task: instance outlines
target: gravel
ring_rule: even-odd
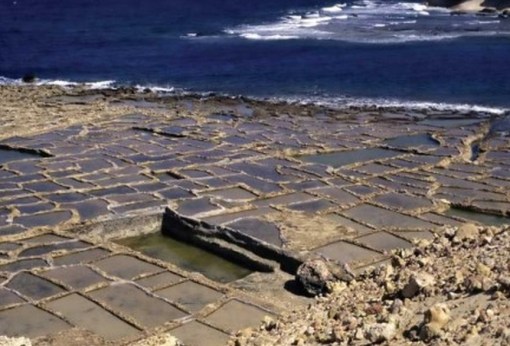
[[[432,241],[419,241],[413,249],[398,250],[393,253],[391,263],[367,270],[349,282],[337,280],[329,284],[329,293],[317,296],[314,302],[304,309],[298,309],[284,314],[276,320],[267,320],[258,328],[243,330],[231,341],[231,345],[361,345],[380,344],[403,345],[510,345],[510,228],[480,227],[469,223],[458,227],[448,227],[441,230]]]

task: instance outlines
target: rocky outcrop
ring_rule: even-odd
[[[35,74],[31,73],[27,73],[22,77],[22,81],[25,83],[33,83],[35,82],[37,78],[36,78]]]
[[[510,11],[510,0],[428,0],[427,2],[428,6],[439,7],[445,7],[453,9],[457,11],[470,12],[480,12],[489,13],[498,11],[503,12]]]

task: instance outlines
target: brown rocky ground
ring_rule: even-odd
[[[330,285],[331,293],[318,298],[305,309],[288,312],[276,321],[268,320],[258,330],[248,329],[240,332],[230,345],[364,345],[381,343],[395,345],[510,345],[510,235],[507,228],[479,228],[469,223],[459,228],[450,228],[431,242],[421,241],[415,249],[400,250],[394,253],[391,263],[364,272],[356,280],[349,283],[335,282]]]
[[[163,97],[151,92],[138,92],[134,89],[100,90],[90,90],[81,86],[71,87],[23,85],[24,86],[0,86],[0,113],[2,117],[2,125],[0,129],[0,139],[16,136],[28,136],[78,124],[98,124],[126,114],[143,111],[144,115],[157,115],[161,117],[166,113],[177,115],[184,112],[187,117],[199,117],[216,112],[249,112],[251,116],[284,114],[289,113],[305,115],[310,115],[318,110],[322,111],[323,107],[292,105],[285,103],[271,103],[260,101],[246,100],[241,97],[235,98],[224,97],[176,96]]]

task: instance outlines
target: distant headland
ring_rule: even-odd
[[[451,8],[458,11],[467,12],[499,12],[510,13],[510,0],[428,0],[427,3],[429,6],[442,7],[446,7]]]

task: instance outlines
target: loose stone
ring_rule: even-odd
[[[474,224],[470,223],[466,223],[459,227],[456,233],[455,232],[454,241],[457,242],[461,242],[467,240],[476,240],[479,236],[479,232],[480,234],[478,227]]]
[[[411,298],[415,296],[421,292],[425,288],[433,286],[435,284],[435,280],[433,276],[427,273],[422,272],[420,273],[416,273],[412,274],[408,282],[402,290],[402,296],[405,298]]]
[[[366,339],[374,343],[377,343],[386,341],[388,342],[393,339],[396,333],[396,326],[392,323],[377,323],[367,327],[365,334]]]
[[[433,306],[428,310],[426,311],[423,324],[420,331],[420,338],[425,341],[427,341],[433,338],[440,336],[443,329],[450,319],[450,310],[446,304],[438,303]]]

